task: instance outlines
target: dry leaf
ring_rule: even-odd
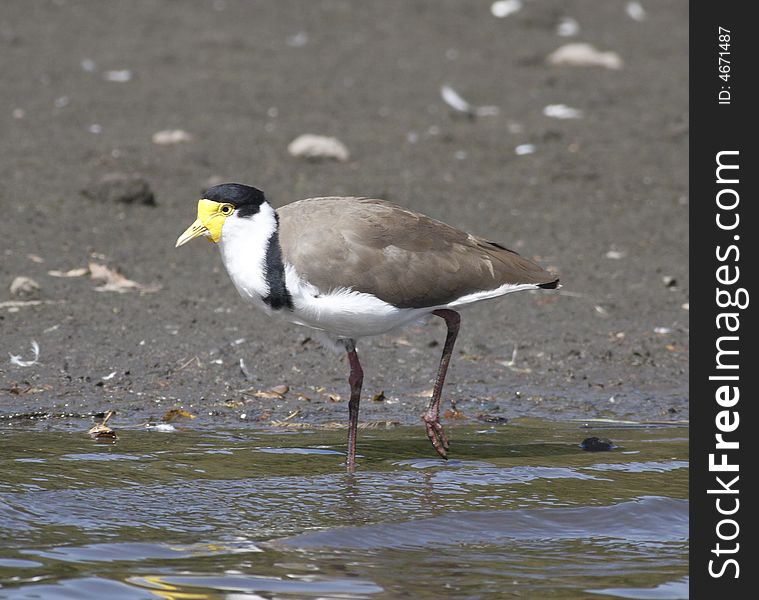
[[[170,422],[177,419],[182,418],[194,419],[197,417],[184,409],[179,409],[175,408],[167,411],[163,416],[161,420],[165,422]]]
[[[385,400],[385,396],[384,391],[380,391],[377,395],[376,393],[372,398],[372,401],[377,402],[381,402]]]
[[[301,414],[301,410],[299,409],[297,409],[293,411],[283,419],[286,421],[290,421],[295,418]]]
[[[88,430],[88,434],[95,439],[106,441],[114,441],[118,439],[114,430],[107,425],[108,421],[116,411],[108,411],[101,422],[96,424]]]
[[[160,286],[153,285],[149,286],[138,283],[127,278],[116,271],[98,263],[89,262],[89,270],[91,279],[98,281],[104,281],[103,285],[96,287],[94,291],[105,292],[112,292],[123,293],[134,290],[143,293],[151,293],[159,290]]]
[[[272,392],[283,396],[290,390],[288,389],[290,389],[288,385],[284,384],[273,387],[270,391]]]
[[[312,424],[300,422],[293,422],[281,420],[272,420],[269,424],[274,427],[284,427],[296,429],[309,429],[314,427]]]
[[[449,409],[445,411],[443,416],[447,419],[457,419],[462,420],[467,418],[462,411]]]
[[[338,394],[330,394],[328,397],[329,400],[333,402],[340,402],[341,400],[341,396]]]

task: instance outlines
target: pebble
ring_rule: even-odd
[[[349,159],[350,154],[346,146],[337,138],[311,134],[303,134],[292,141],[288,146],[288,152],[295,157],[311,159],[330,159],[344,162]]]
[[[525,155],[534,153],[536,148],[533,144],[521,144],[515,148],[515,153],[518,155]]]
[[[544,115],[552,118],[561,119],[578,119],[582,118],[583,114],[581,110],[562,104],[557,104],[553,105],[548,105],[544,107],[543,112]]]
[[[496,0],[491,6],[491,14],[497,18],[504,18],[519,11],[523,7],[521,0]]]
[[[645,20],[646,16],[646,12],[644,8],[638,1],[627,2],[625,9],[629,17],[636,21],[641,22]]]
[[[154,195],[147,181],[138,175],[121,173],[108,173],[81,191],[82,195],[91,199],[106,202],[116,202],[126,204],[139,204],[152,206],[156,204]]]
[[[622,59],[616,52],[610,51],[600,51],[590,44],[577,42],[563,45],[550,54],[546,59],[549,64],[560,66],[599,66],[615,70],[621,69],[623,65]]]
[[[181,129],[176,129],[172,130],[162,130],[153,134],[152,139],[152,143],[159,145],[169,145],[193,141],[192,140],[193,138],[191,134]]]
[[[571,37],[576,35],[579,33],[580,29],[579,23],[574,19],[570,17],[563,17],[559,22],[556,27],[556,34],[561,37]]]
[[[17,276],[12,282],[10,286],[10,293],[11,297],[21,299],[38,299],[40,294],[41,288],[39,284],[33,279],[23,276]]]
[[[110,70],[105,72],[103,76],[105,80],[112,82],[129,82],[132,78],[132,72],[129,70]]]

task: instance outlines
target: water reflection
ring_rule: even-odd
[[[687,584],[687,442],[684,428],[605,428],[603,434],[619,446],[614,452],[586,453],[577,444],[590,432],[571,424],[524,421],[499,428],[456,427],[451,461],[434,459],[415,428],[367,432],[362,439],[360,471],[354,476],[345,475],[343,432],[278,433],[244,428],[225,431],[181,430],[159,435],[143,430],[121,430],[116,445],[94,445],[86,436],[64,431],[3,430],[4,453],[0,460],[4,480],[0,482],[0,580],[3,597],[154,598],[310,597],[371,598],[522,595],[572,598],[593,592],[606,597],[678,598]]]

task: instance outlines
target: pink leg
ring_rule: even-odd
[[[457,312],[447,309],[433,310],[434,315],[444,318],[447,328],[447,334],[435,384],[433,390],[433,394],[426,412],[422,416],[426,426],[427,435],[438,454],[443,458],[447,458],[447,452],[449,444],[440,420],[440,402],[442,389],[452,354],[455,341],[459,330],[460,316]]]
[[[350,474],[355,471],[356,455],[356,444],[359,408],[360,397],[363,380],[363,371],[352,339],[345,342],[350,368],[349,382],[351,390],[351,394],[349,402],[349,426],[348,447],[347,470]]]

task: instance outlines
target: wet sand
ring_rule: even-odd
[[[522,293],[467,309],[443,401],[454,400],[464,417],[528,415],[560,419],[688,420],[687,3],[648,3],[642,22],[626,15],[624,2],[532,2],[503,20],[492,16],[489,2],[199,2],[7,1],[0,16],[0,176],[0,416],[6,420],[21,414],[86,414],[115,408],[120,424],[158,420],[168,409],[179,406],[211,422],[250,420],[263,425],[292,415],[291,422],[318,423],[346,420],[347,366],[343,358],[319,347],[304,329],[277,324],[244,305],[224,272],[216,249],[199,241],[175,251],[173,242],[194,218],[198,196],[210,181],[242,181],[263,189],[275,207],[312,195],[359,195],[385,198],[511,247],[560,273],[564,287],[557,293]],[[365,372],[362,419],[417,423],[436,368],[445,330],[437,320],[360,343]],[[141,176],[155,193],[154,207],[85,197],[81,192],[111,172]],[[290,157],[286,145],[302,132],[336,136],[352,153],[347,162],[310,162]],[[620,55],[623,68],[548,66],[544,59],[559,46],[577,40]],[[85,267],[93,261],[157,291],[104,292],[88,276],[56,277],[48,273]],[[473,104],[498,106],[498,115],[470,118],[449,108],[439,93],[446,83]],[[11,297],[9,286],[20,275],[39,283],[38,304]],[[152,143],[156,131],[185,130],[193,139],[168,146]],[[582,110],[582,119],[546,117],[544,107],[558,104]],[[581,27],[575,37],[559,37],[555,29],[563,17],[573,17]],[[32,360],[31,341],[39,343],[39,361],[25,368],[11,363],[9,354]],[[282,399],[255,395],[283,383],[290,387]]]

